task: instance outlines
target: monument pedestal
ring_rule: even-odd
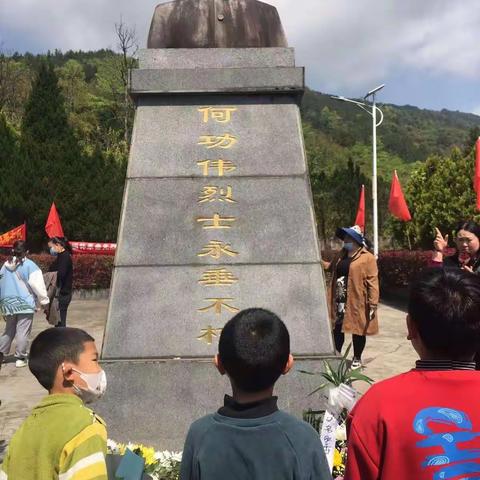
[[[306,396],[320,383],[320,379],[298,373],[298,369],[321,371],[321,359],[333,353],[322,268],[298,106],[304,87],[304,69],[295,67],[293,50],[285,48],[242,49],[148,50],[140,52],[140,68],[131,72],[131,93],[137,105],[102,358],[109,380],[108,393],[97,409],[108,422],[111,439],[144,442],[165,449],[181,448],[190,422],[219,408],[224,394],[230,392],[228,381],[214,370],[212,361],[222,327],[238,310],[260,306],[278,314],[290,331],[292,352],[297,359],[297,368],[277,384],[281,407],[299,416],[306,409],[319,406]]]
[[[202,416],[214,412],[223,405],[224,394],[231,394],[231,388],[227,377],[219,374],[211,359],[193,359],[189,360],[108,361],[103,364],[108,377],[108,394],[96,410],[107,422],[109,438],[124,442],[132,441],[152,445],[161,450],[182,450],[188,429],[191,423]],[[320,371],[322,367],[318,359],[307,359],[297,358],[294,370],[287,375],[280,378],[274,392],[279,398],[279,407],[301,418],[304,411],[310,409],[318,409],[321,405],[318,396],[308,397],[309,393],[316,389],[322,382],[322,377],[302,374],[297,370]]]

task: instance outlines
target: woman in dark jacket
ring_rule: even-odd
[[[435,251],[432,260],[432,266],[442,266],[446,268],[459,268],[472,273],[480,273],[480,225],[473,221],[459,222],[455,232],[456,251],[454,255],[445,257],[444,254],[448,246],[448,234],[444,237],[438,228],[436,230],[436,237],[434,241],[434,247]]]
[[[473,221],[467,221],[459,223],[454,233],[455,235],[456,251],[454,255],[450,256],[443,256],[448,246],[448,234],[444,237],[438,228],[436,230],[436,237],[434,241],[434,250],[431,266],[440,266],[444,268],[458,268],[475,274],[480,275],[480,225]],[[477,370],[480,370],[480,350],[476,357]]]
[[[55,326],[60,327],[66,327],[66,323],[67,311],[72,298],[73,282],[73,272],[72,249],[66,238],[62,237],[52,237],[49,241],[50,254],[56,257],[49,269],[50,272],[57,272],[57,286],[60,318],[60,322]]]

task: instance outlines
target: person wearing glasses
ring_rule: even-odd
[[[444,236],[437,227],[436,229],[436,237],[434,241],[434,254],[432,258],[431,266],[442,266],[445,268],[458,268],[476,274],[480,273],[480,225],[473,221],[460,222],[454,232],[455,238],[456,250],[454,254],[446,257],[445,252],[448,246],[448,234]]]
[[[450,256],[445,256],[445,252],[448,246],[448,234],[444,236],[437,227],[436,229],[436,237],[434,241],[434,252],[430,266],[437,266],[445,268],[458,268],[474,274],[480,274],[480,225],[473,221],[460,222],[454,232],[455,236],[456,252]],[[475,358],[477,370],[480,370],[480,347]]]

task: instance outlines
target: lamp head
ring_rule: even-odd
[[[382,85],[378,86],[370,91],[365,95],[364,99],[366,99],[371,96],[373,95],[385,87],[385,84],[380,84]]]

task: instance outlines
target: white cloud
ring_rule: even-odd
[[[310,67],[309,78],[324,91],[347,90],[347,93],[357,90],[361,92],[379,83],[396,70],[412,68],[433,73],[443,73],[471,79],[480,76],[480,56],[477,51],[480,40],[480,11],[477,0],[464,0],[457,2],[446,0],[365,0],[361,1],[343,0],[301,0],[292,7],[292,0],[272,0],[281,13],[291,44],[297,48],[299,60]]]
[[[308,83],[323,91],[340,92],[349,95],[362,93],[395,72],[410,69],[426,73],[451,75],[466,79],[480,77],[480,56],[477,51],[480,40],[480,10],[476,0],[267,0],[278,8],[291,45],[296,47],[298,64],[307,66]],[[29,41],[21,42],[31,50],[62,49],[97,49],[115,46],[114,24],[122,16],[128,25],[135,25],[141,45],[145,45],[150,20],[157,0],[41,0],[0,0],[0,32],[5,31],[5,47],[12,50],[19,49],[18,45],[9,43],[9,38],[15,39],[16,44],[22,36]]]

